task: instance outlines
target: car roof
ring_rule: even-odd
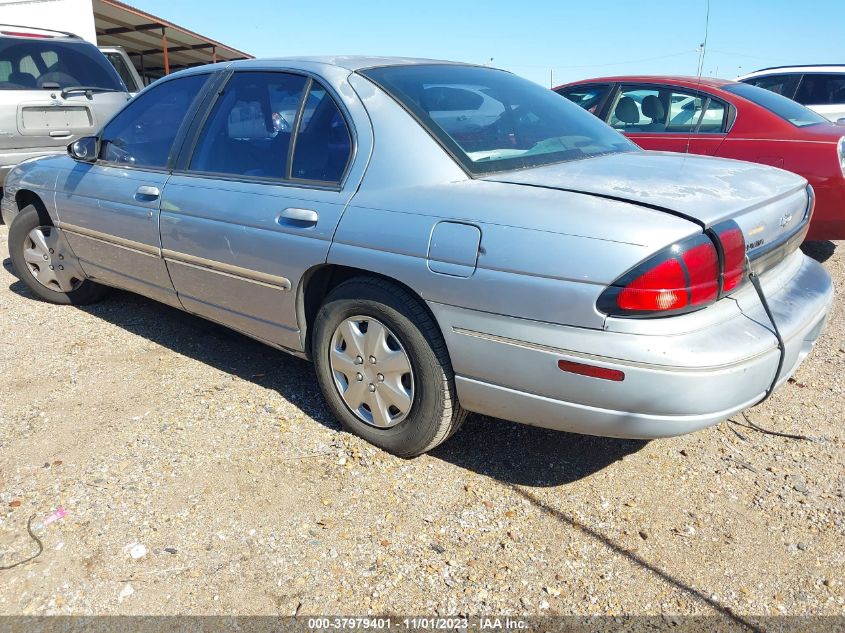
[[[629,75],[627,76],[612,76],[587,79],[580,80],[556,87],[556,89],[575,85],[602,83],[673,83],[681,85],[693,87],[698,86],[718,89],[737,82],[731,80],[708,77],[661,75]]]
[[[816,73],[820,72],[829,73],[845,73],[845,64],[823,64],[821,65],[806,65],[784,66],[771,67],[760,69],[744,75],[739,79],[775,74],[788,73]]]
[[[23,39],[30,37],[40,39],[67,39],[80,40],[83,39],[73,33],[18,25],[0,24],[0,37],[17,38]]]
[[[244,65],[254,66],[256,62],[270,64],[276,63],[280,65],[300,63],[317,63],[340,67],[352,71],[356,71],[368,68],[390,66],[401,66],[431,64],[462,65],[473,65],[459,62],[432,59],[390,56],[386,57],[376,56],[365,56],[328,55],[324,56],[303,56],[240,60],[231,63],[233,67]]]

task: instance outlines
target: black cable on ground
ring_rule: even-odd
[[[816,441],[811,437],[798,434],[794,434],[784,433],[768,429],[758,425],[749,419],[746,413],[743,410],[742,414],[747,424],[742,424],[734,420],[730,419],[728,421],[736,425],[770,435],[788,438],[791,439],[809,441]]]
[[[36,543],[38,547],[38,551],[34,555],[8,566],[0,566],[0,571],[9,570],[24,564],[38,557],[42,553],[44,548],[41,540],[34,533],[31,526],[32,522],[36,515],[32,515],[27,522],[27,530],[29,535]]]

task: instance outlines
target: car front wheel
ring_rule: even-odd
[[[31,205],[21,210],[14,218],[9,230],[8,243],[10,256],[18,276],[36,296],[51,303],[80,305],[96,301],[104,294],[105,288],[85,278],[76,261],[75,257],[70,253],[61,230],[45,222],[35,207]]]
[[[319,383],[330,408],[346,429],[387,451],[405,457],[415,456],[432,449],[456,431],[465,417],[455,394],[454,375],[443,338],[435,322],[420,301],[401,286],[382,279],[358,277],[340,284],[329,293],[315,318],[312,351]]]

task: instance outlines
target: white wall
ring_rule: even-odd
[[[82,37],[92,43],[96,45],[96,32],[93,11],[92,0],[0,0],[0,24],[8,24],[71,32]]]

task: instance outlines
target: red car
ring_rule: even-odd
[[[702,154],[768,164],[794,172],[806,178],[815,190],[816,208],[807,239],[816,240],[845,239],[845,126],[835,124],[795,102],[773,92],[744,83],[708,78],[657,76],[623,76],[585,80],[557,87],[555,91],[588,110],[630,138],[645,149]]]

